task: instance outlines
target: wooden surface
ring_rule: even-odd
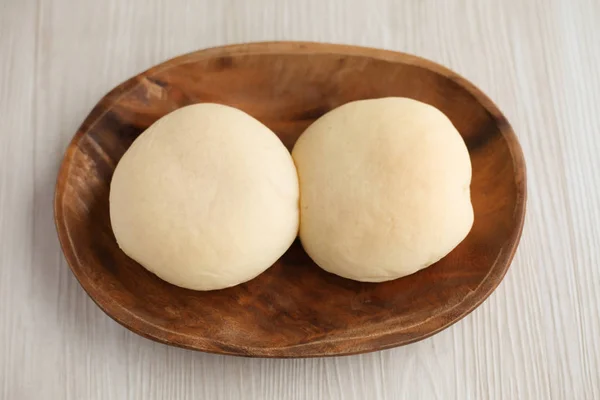
[[[88,294],[112,318],[137,333],[160,342],[214,353],[271,357],[311,357],[355,354],[398,346],[426,338],[464,317],[489,296],[504,276],[513,257],[523,226],[525,207],[525,166],[520,146],[505,117],[478,89],[442,66],[405,54],[362,47],[300,42],[273,42],[217,47],[188,54],[157,65],[113,89],[95,107],[82,124],[68,148],[58,176],[55,201],[55,215],[60,241],[71,268]],[[377,284],[351,281],[323,271],[309,258],[298,241],[269,269],[251,281],[223,290],[203,292],[189,290],[168,284],[144,269],[120,249],[111,228],[109,213],[110,183],[117,163],[138,135],[163,116],[180,107],[201,102],[214,102],[234,106],[252,115],[273,130],[290,150],[308,125],[328,111],[352,101],[393,96],[408,97],[433,105],[448,116],[467,144],[472,164],[471,195],[475,218],[471,232],[459,246],[435,265],[404,278]]]
[[[0,1],[0,398],[5,399],[253,399],[600,399],[600,190],[600,112],[600,46],[600,4],[595,0],[482,0],[408,1],[308,0],[303,2],[274,0],[240,1],[119,1]],[[164,59],[200,48],[234,42],[290,39],[340,42],[412,52],[449,66],[483,89],[502,109],[518,134],[528,165],[528,211],[521,246],[504,281],[483,305],[453,327],[419,343],[378,353],[338,358],[299,360],[259,360],[202,354],[164,346],[132,334],[105,315],[84,293],[61,255],[52,219],[52,198],[59,162],[70,138],[95,103],[114,85]]]

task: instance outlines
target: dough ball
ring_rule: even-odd
[[[470,197],[471,163],[465,143],[448,118],[436,108],[408,98],[385,98],[352,102],[331,111],[316,121],[301,135],[292,152],[299,176],[301,197],[300,206],[300,239],[307,253],[323,269],[346,278],[370,282],[386,281],[409,275],[434,263],[446,255],[462,241],[470,231],[474,218]]]
[[[164,280],[181,287],[198,290],[209,290],[225,288],[250,280],[269,268],[290,246],[297,235],[299,220],[299,192],[297,174],[290,153],[272,131],[248,114],[231,107],[215,104],[196,104],[179,109],[161,118],[137,138],[118,163],[111,183],[110,198],[110,219],[118,244],[127,255]]]

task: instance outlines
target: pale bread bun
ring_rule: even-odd
[[[317,120],[299,138],[292,153],[299,175],[301,198],[300,239],[307,253],[322,268],[340,276],[360,281],[377,282],[391,280],[411,274],[436,262],[446,255],[465,238],[472,226],[474,217],[470,197],[471,166],[468,151],[462,138],[449,119],[439,110],[429,105],[407,98],[386,98],[352,102],[333,110]]]
[[[165,281],[188,289],[207,290],[226,288],[252,279],[267,269],[287,250],[297,235],[299,219],[298,211],[299,191],[296,171],[289,152],[273,132],[248,114],[234,108],[215,104],[198,104],[179,109],[161,118],[137,138],[118,163],[111,183],[110,198],[110,216],[113,230],[119,245],[125,253]]]

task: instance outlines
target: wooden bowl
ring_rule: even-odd
[[[113,89],[91,111],[69,145],[58,176],[55,200],[55,218],[60,241],[70,267],[85,290],[104,312],[127,328],[143,336],[167,344],[214,353],[268,357],[310,357],[354,354],[388,348],[422,340],[461,319],[486,299],[502,280],[514,255],[523,227],[526,194],[525,165],[519,143],[505,117],[481,91],[448,69],[415,56],[374,49],[327,44],[278,42],[245,44],[209,49],[181,56],[151,68]],[[223,291],[199,292],[183,289],[162,281],[128,257],[118,248],[109,219],[109,185],[116,164],[135,138],[161,116],[180,107],[197,102],[217,102],[244,110],[274,130],[289,149],[307,126],[324,113],[349,101],[388,96],[410,97],[435,106],[448,115],[466,141],[473,166],[472,197],[475,214],[474,226],[465,241],[440,262],[411,276],[384,283],[362,283],[341,278],[317,268],[297,241],[275,265],[250,282]]]

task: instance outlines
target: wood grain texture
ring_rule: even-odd
[[[600,175],[600,114],[596,113],[600,97],[600,30],[600,3],[594,0],[408,1],[309,0],[302,2],[270,0],[212,2],[184,0],[120,1],[0,1],[0,312],[0,399],[162,399],[166,398],[265,399],[600,399],[600,246]],[[505,113],[519,136],[528,164],[528,213],[520,248],[505,280],[483,305],[459,323],[427,340],[400,348],[365,355],[326,359],[290,360],[254,360],[204,354],[163,346],[131,334],[102,313],[79,286],[61,255],[52,219],[52,200],[57,169],[70,137],[99,98],[120,82],[161,61],[189,51],[223,44],[263,40],[307,40],[350,43],[410,52],[447,65],[483,89]]]
[[[94,301],[112,318],[135,332],[164,343],[215,353],[270,357],[310,357],[355,354],[398,346],[426,338],[464,317],[489,296],[503,278],[514,255],[523,226],[525,209],[525,166],[521,148],[504,115],[473,85],[440,65],[410,55],[362,47],[300,42],[271,42],[218,47],[187,54],[158,65],[116,87],[96,105],[70,143],[58,175],[55,202],[55,217],[61,245],[74,274]],[[451,253],[431,267],[404,278],[377,284],[354,282],[325,272],[314,264],[297,241],[272,267],[251,281],[223,290],[206,292],[190,291],[164,282],[125,255],[118,246],[111,227],[109,213],[109,189],[114,168],[136,137],[161,117],[178,108],[201,102],[215,102],[240,108],[272,129],[290,150],[307,126],[330,110],[352,101],[393,96],[409,97],[437,107],[448,116],[467,144],[473,171],[471,190],[475,221],[467,238]]]

